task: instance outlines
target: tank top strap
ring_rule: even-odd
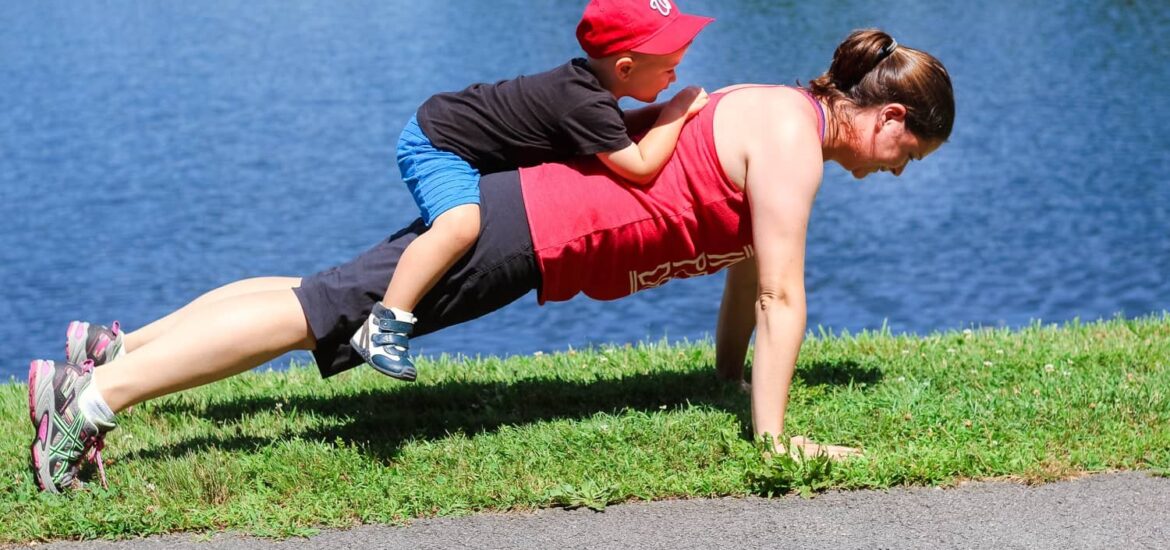
[[[804,95],[812,105],[816,111],[818,116],[818,127],[821,143],[823,144],[825,139],[826,125],[826,117],[823,106],[821,104],[810,92],[803,88],[794,88]]]

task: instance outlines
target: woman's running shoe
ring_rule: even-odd
[[[29,381],[29,405],[36,431],[30,449],[30,467],[40,490],[57,493],[85,486],[77,476],[85,462],[96,463],[104,488],[106,481],[101,455],[105,434],[115,427],[112,423],[97,424],[86,416],[80,408],[78,398],[92,381],[93,363],[56,365],[53,361],[35,360],[30,364]]]
[[[113,360],[123,354],[124,341],[122,332],[119,324],[116,320],[110,327],[79,321],[72,321],[67,329],[66,348],[66,358],[68,363],[80,365],[87,361],[92,361],[95,366],[100,366]]]

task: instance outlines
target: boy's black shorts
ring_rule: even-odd
[[[418,319],[413,335],[421,335],[476,318],[501,308],[540,286],[541,278],[534,254],[528,219],[521,193],[518,171],[489,174],[481,179],[481,229],[479,239],[470,251],[449,270],[423,299],[413,313]],[[300,287],[293,289],[303,309],[317,343],[313,355],[324,378],[361,364],[363,360],[349,345],[350,338],[366,320],[375,302],[381,301],[400,257],[407,246],[427,228],[420,219],[348,262],[304,278]]]

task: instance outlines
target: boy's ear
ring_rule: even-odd
[[[628,80],[632,72],[634,65],[634,61],[632,57],[623,55],[616,60],[614,66],[614,71],[617,78],[623,81]]]

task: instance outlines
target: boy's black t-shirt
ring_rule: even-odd
[[[546,72],[488,84],[475,84],[462,91],[438,94],[428,99],[418,110],[417,119],[422,130],[437,148],[455,153],[484,174],[567,159],[573,157],[623,149],[632,143],[627,134],[622,111],[612,93],[602,87],[584,59],[579,58]]]

